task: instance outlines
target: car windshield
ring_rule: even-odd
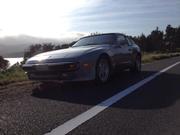
[[[107,44],[113,44],[115,41],[115,36],[113,35],[96,35],[94,36],[86,37],[81,39],[76,43],[73,45],[73,47],[82,46],[94,45]]]

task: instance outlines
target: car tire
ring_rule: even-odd
[[[136,57],[136,58],[134,62],[133,61],[133,65],[130,69],[130,72],[137,73],[141,72],[141,56],[139,55],[137,56]]]
[[[109,79],[110,75],[110,64],[108,59],[107,56],[101,56],[98,60],[96,64],[96,83],[101,84],[107,83]]]

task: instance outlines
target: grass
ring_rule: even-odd
[[[28,80],[27,76],[23,70],[20,66],[14,66],[9,69],[5,71],[0,72],[0,86],[5,85],[16,82],[24,81]]]
[[[169,58],[174,57],[180,56],[180,52],[174,52],[172,53],[143,53],[142,58],[142,63],[147,63],[152,62],[158,60]]]
[[[27,76],[23,70],[19,65],[16,65],[5,71],[1,71],[0,74],[0,86],[2,86],[17,82],[27,81],[28,80]],[[152,62],[158,60],[164,59],[172,57],[180,56],[180,52],[175,52],[173,53],[143,53],[142,58],[142,63],[147,63]]]

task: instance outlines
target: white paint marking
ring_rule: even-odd
[[[64,135],[68,133],[82,124],[88,120],[92,118],[113,104],[125,97],[139,88],[145,84],[149,82],[158,76],[170,69],[179,64],[180,64],[180,62],[176,62],[176,63],[154,74],[129,87],[113,96],[106,100],[93,107],[85,112],[66,122],[53,130],[49,133],[45,134],[48,135]]]

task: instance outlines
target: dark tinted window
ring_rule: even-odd
[[[92,36],[83,38],[78,41],[78,42],[73,45],[73,47],[81,46],[94,45],[107,44],[111,44],[115,43],[115,35],[97,35],[99,36],[95,35],[97,36]]]
[[[130,38],[126,38],[128,42],[128,43],[130,46],[133,45],[132,39],[131,41]]]
[[[130,41],[133,43],[131,44],[135,44],[135,43],[130,37]]]
[[[120,45],[128,45],[128,43],[125,37],[121,35],[118,35],[117,39],[117,43]]]

